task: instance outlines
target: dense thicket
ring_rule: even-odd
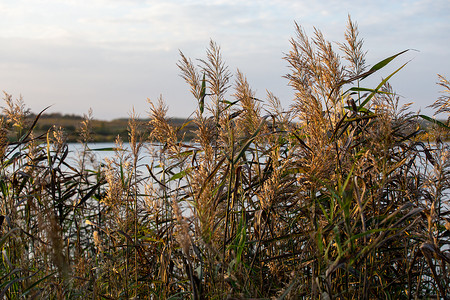
[[[387,80],[402,68],[387,76],[377,87],[363,88],[365,78],[381,70],[403,52],[368,67],[355,24],[349,20],[344,42],[333,47],[317,29],[312,38],[307,37],[300,26],[296,27],[296,37],[291,40],[292,49],[285,58],[291,68],[287,78],[296,95],[289,108],[282,108],[279,99],[269,92],[265,102],[256,99],[243,74],[237,71],[233,79],[223,60],[218,46],[211,41],[206,57],[196,65],[182,54],[178,66],[199,105],[192,118],[196,129],[189,144],[180,135],[180,130],[188,124],[178,127],[167,122],[167,109],[162,100],[150,103],[150,121],[144,129],[133,115],[128,122],[129,151],[125,151],[119,138],[115,156],[103,162],[94,161],[88,148],[90,119],[86,118],[81,124],[80,142],[83,147],[77,162],[70,161],[63,131],[56,128],[48,129],[44,144],[33,132],[36,123],[25,124],[26,108],[7,94],[1,126],[0,220],[2,259],[0,270],[0,298],[14,299],[19,297],[116,299],[126,298],[175,299],[274,299],[310,299],[445,298],[450,296],[449,147],[445,142],[449,123],[414,114],[405,106],[399,106],[398,99]],[[450,84],[441,76],[439,83],[445,91],[432,107],[439,113],[449,114]],[[418,122],[425,119],[433,124],[426,136],[421,133]],[[5,138],[14,131],[16,143]],[[144,165],[143,156],[151,156],[151,163]]]

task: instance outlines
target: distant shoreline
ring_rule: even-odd
[[[53,113],[47,114],[43,113],[39,118],[35,126],[34,131],[35,135],[39,136],[45,133],[54,126],[63,128],[64,133],[66,138],[66,142],[71,143],[77,143],[80,139],[79,135],[81,123],[85,119],[81,116],[70,114]],[[124,141],[128,141],[128,125],[129,119],[125,118],[120,118],[109,121],[93,119],[90,122],[91,138],[90,142],[95,143],[114,143],[118,135]],[[138,123],[141,128],[141,133],[148,136],[150,128],[149,123],[150,119],[138,119]],[[176,128],[181,127],[184,123],[189,122],[189,119],[177,118],[170,118],[169,123]],[[180,134],[185,134],[185,139],[190,140],[190,135],[189,133],[197,127],[192,123],[180,130]],[[32,113],[28,115],[27,120],[30,126],[36,118],[37,114]]]
[[[33,130],[35,138],[41,136],[44,140],[47,132],[53,127],[62,128],[65,136],[66,143],[76,143],[80,141],[80,130],[82,122],[85,120],[82,116],[72,114],[50,113],[49,114],[43,113],[38,119]],[[91,134],[89,143],[114,143],[119,135],[123,142],[128,142],[128,127],[129,119],[125,118],[109,120],[90,119],[90,128]],[[193,138],[193,133],[197,128],[194,121],[190,123],[191,119],[177,118],[169,118],[168,123],[176,129],[180,129],[178,134],[180,138],[185,141],[189,141]],[[141,131],[140,133],[145,140],[148,137],[151,129],[149,124],[150,119],[138,119],[137,121]],[[420,122],[421,129],[425,131],[421,135],[420,140],[425,140],[430,122]],[[30,113],[27,117],[27,130],[38,116],[34,113]],[[10,134],[8,137],[11,142],[17,140],[17,137]]]

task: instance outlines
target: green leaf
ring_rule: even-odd
[[[400,67],[392,73],[386,78],[380,82],[380,83],[374,91],[367,97],[366,98],[359,106],[359,110],[361,110],[372,98],[375,94],[379,93],[379,89],[394,75],[402,69],[408,62],[406,62]]]
[[[367,73],[366,75],[361,78],[363,79],[367,77],[371,74],[383,68],[384,67],[397,57],[402,54],[410,50],[409,48],[398,53],[383,60],[374,65]]]
[[[204,101],[206,94],[206,84],[205,73],[203,74],[202,85],[200,94],[199,105],[200,113],[202,114],[204,111]]]
[[[423,119],[424,119],[434,124],[447,129],[450,129],[450,127],[443,123],[437,120],[432,118],[425,115],[417,115],[420,117]]]
[[[372,113],[372,114],[364,116],[351,118],[348,118],[344,120],[345,123],[349,123],[362,120],[368,119],[377,118],[379,115]],[[363,108],[358,111],[362,112],[369,113],[371,112]]]
[[[40,112],[35,118],[32,124],[28,130],[27,133],[22,136],[19,140],[19,142],[22,142],[26,140],[30,135],[35,127],[37,123],[37,122],[42,114],[49,108],[51,107],[49,106],[48,106]]]
[[[8,194],[9,194],[9,189],[7,185],[4,180],[0,180],[0,189],[2,193],[4,198],[6,199]]]
[[[282,300],[286,298],[289,294],[290,292],[298,282],[298,280],[294,280],[287,288],[284,292],[277,300]]]
[[[103,181],[99,182],[95,185],[91,187],[89,192],[85,194],[83,198],[75,205],[75,207],[79,207],[80,206],[85,202],[92,197],[99,187],[103,185],[106,182],[101,182]]]
[[[54,272],[40,279],[32,284],[27,288],[24,291],[20,297],[21,298],[25,296],[31,292],[33,288],[37,286],[42,282],[46,280],[50,277],[57,273],[58,272]]]
[[[20,229],[17,227],[10,229],[6,234],[4,234],[0,240],[0,250],[6,242],[8,237],[15,231],[16,231]]]
[[[383,60],[376,64],[368,71],[358,75],[342,81],[338,84],[338,88],[339,87],[345,84],[350,83],[356,80],[360,79],[364,79],[379,70],[385,66],[398,56],[410,50],[411,49],[407,49],[396,54]]]
[[[342,256],[343,252],[342,246],[341,242],[339,229],[337,225],[336,224],[333,228],[334,233],[335,235],[335,239],[338,250],[339,257],[340,256]]]
[[[265,118],[262,119],[258,127],[251,137],[248,139],[236,157],[233,162],[233,164],[236,164],[241,157],[245,154],[245,152],[261,130],[265,122]]]
[[[186,122],[177,130],[181,131],[182,130],[192,122],[194,121],[192,120]]]
[[[179,179],[185,177],[187,172],[186,171],[188,170],[183,170],[173,175],[168,181],[168,182]]]
[[[349,89],[346,93],[349,91],[356,92],[375,92],[375,90],[374,89],[358,87],[353,87]],[[393,93],[391,93],[382,91],[378,91],[376,92],[380,94],[384,94],[389,95]],[[349,95],[355,94],[357,93],[352,93]]]
[[[377,229],[373,229],[357,234],[356,234],[352,236],[346,241],[344,245],[346,246],[357,239],[361,238],[365,236],[371,235],[371,234],[379,232],[387,231],[390,229],[384,228],[375,228]]]

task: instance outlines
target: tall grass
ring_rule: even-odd
[[[178,65],[199,107],[181,128],[170,126],[164,101],[149,102],[149,128],[140,128],[135,111],[131,114],[129,124],[129,152],[124,149],[122,140],[117,138],[114,157],[96,163],[88,146],[91,115],[80,125],[80,142],[83,146],[78,164],[70,163],[63,129],[53,127],[45,136],[33,136],[33,129],[39,117],[31,124],[25,124],[27,111],[21,99],[15,101],[6,93],[0,135],[1,165],[0,186],[1,234],[0,297],[119,299],[124,298],[177,299],[242,299],[445,298],[449,297],[450,232],[449,199],[450,151],[447,143],[449,123],[411,112],[408,105],[402,106],[388,82],[401,68],[386,76],[377,87],[363,88],[364,79],[378,72],[404,51],[368,67],[356,24],[349,19],[344,42],[335,49],[317,29],[311,39],[297,24],[290,52],[285,55],[291,72],[285,76],[296,93],[291,106],[283,109],[278,98],[268,91],[266,102],[256,98],[244,75],[238,70],[234,78],[224,62],[219,46],[211,41],[204,59],[196,64],[182,53]],[[439,83],[445,91],[432,107],[438,113],[448,113],[450,85],[441,75]],[[197,126],[193,140],[185,140],[182,128],[192,122]],[[419,123],[423,118],[432,124],[426,135],[420,130]],[[149,166],[142,161],[144,156],[153,157]],[[16,142],[8,141],[13,134]]]

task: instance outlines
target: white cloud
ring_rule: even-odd
[[[294,20],[311,33],[313,25],[322,30],[326,38],[335,41],[342,41],[349,12],[357,23],[369,49],[369,62],[373,62],[407,48],[417,48],[422,52],[409,54],[406,58],[415,57],[401,77],[406,79],[395,82],[417,101],[424,103],[430,93],[435,99],[434,72],[445,73],[450,68],[448,42],[450,2],[442,0],[431,1],[365,1],[361,4],[348,0],[311,1],[271,0],[252,1],[224,0],[201,1],[111,0],[37,0],[33,1],[15,0],[0,3],[0,39],[2,46],[0,50],[0,64],[3,70],[0,74],[1,89],[21,92],[37,106],[46,106],[48,101],[60,102],[59,109],[71,111],[98,104],[96,111],[100,117],[121,116],[130,108],[130,103],[144,106],[146,97],[156,98],[160,92],[166,94],[174,116],[186,114],[185,102],[180,106],[177,101],[188,95],[187,88],[178,76],[176,65],[179,49],[192,58],[201,57],[211,38],[221,45],[225,59],[229,62],[231,71],[238,67],[247,73],[249,81],[254,83],[260,97],[264,98],[264,89],[268,87],[283,98],[287,105],[292,94],[281,76],[288,72],[281,58],[289,49],[289,38],[294,35]],[[410,83],[416,81],[429,83],[431,87]],[[105,105],[108,101],[115,105]]]

